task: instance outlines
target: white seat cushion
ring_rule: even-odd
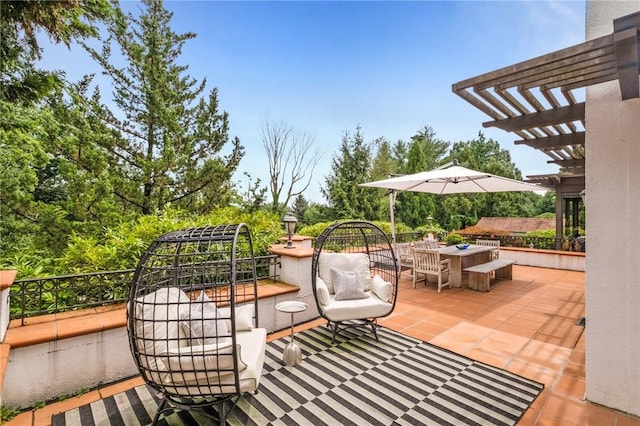
[[[236,333],[236,341],[240,349],[240,358],[246,367],[239,372],[240,392],[252,392],[257,389],[262,375],[266,346],[266,328],[254,328],[253,329]],[[180,395],[189,395],[231,393],[235,393],[234,378],[232,374],[217,376],[214,369],[208,376],[198,371],[197,383],[189,380],[189,386],[184,387],[182,374],[165,375],[164,386],[167,391]],[[177,387],[171,386],[173,379]],[[174,362],[179,362],[177,356]]]
[[[388,314],[393,306],[391,303],[383,301],[370,291],[366,292],[368,297],[362,299],[346,300],[335,300],[335,295],[330,294],[330,303],[322,308],[323,312],[328,319],[332,321],[343,321],[357,319],[363,319],[383,316]]]

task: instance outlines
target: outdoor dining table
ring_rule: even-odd
[[[450,276],[449,278],[451,287],[461,287],[463,280],[463,268],[491,261],[491,252],[496,247],[475,245],[473,244],[467,248],[462,250],[453,245],[440,248],[439,251],[442,257],[450,259]]]

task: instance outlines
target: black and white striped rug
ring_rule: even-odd
[[[331,335],[327,328],[321,326],[296,334],[296,341],[303,351],[304,361],[300,366],[288,367],[282,366],[282,352],[289,338],[280,339],[269,343],[259,393],[241,399],[228,418],[229,425],[508,425],[514,425],[543,389],[543,385],[508,372],[470,359],[385,328],[379,328],[379,342],[374,341],[371,334],[353,330],[350,340],[339,337],[335,345],[330,345]],[[51,426],[74,425],[144,425],[151,423],[159,401],[158,397],[147,385],[53,416]],[[161,423],[172,425],[206,423],[183,412],[170,415]]]

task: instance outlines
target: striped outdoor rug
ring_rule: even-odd
[[[350,339],[341,338],[332,347],[330,331],[321,326],[296,334],[296,340],[303,350],[304,362],[297,367],[282,366],[282,352],[289,338],[280,339],[269,343],[259,393],[241,399],[228,418],[229,425],[488,425],[514,425],[542,390],[544,385],[473,360],[384,328],[379,329],[379,343],[370,334],[354,330]],[[159,401],[158,396],[145,385],[52,417],[52,426],[73,425],[150,425]],[[196,419],[181,411],[166,418],[160,423],[172,425],[206,423],[201,419]]]

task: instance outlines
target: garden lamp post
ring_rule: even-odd
[[[287,242],[284,248],[291,249],[295,248],[292,242],[292,237],[295,231],[297,220],[295,216],[290,212],[288,212],[283,219],[284,224],[287,235]]]

